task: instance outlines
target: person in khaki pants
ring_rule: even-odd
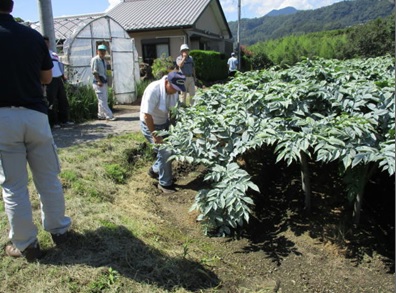
[[[182,44],[180,48],[181,55],[176,58],[176,63],[178,67],[180,72],[186,77],[185,87],[187,92],[182,92],[180,96],[180,102],[184,105],[188,106],[193,104],[193,98],[195,94],[195,82],[196,78],[195,71],[195,65],[193,59],[189,54],[189,48],[187,44]],[[188,98],[186,97],[188,93]]]

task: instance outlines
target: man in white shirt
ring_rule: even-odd
[[[171,108],[175,107],[178,101],[178,91],[185,92],[186,90],[185,85],[186,77],[179,72],[173,71],[159,80],[150,83],[145,90],[141,101],[140,114],[141,130],[143,134],[150,143],[157,144],[163,143],[163,138],[154,132],[162,130],[168,130],[170,122],[170,112]],[[161,149],[157,147],[157,160],[148,172],[149,176],[159,180],[158,188],[165,193],[174,193],[175,189],[173,184],[172,165],[168,160],[172,153],[165,149]]]
[[[233,52],[232,51],[231,56],[228,60],[227,65],[228,63],[228,75],[229,77],[233,77],[237,71],[238,61],[239,60],[235,57],[235,53]]]

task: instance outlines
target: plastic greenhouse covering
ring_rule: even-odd
[[[140,76],[137,51],[133,40],[129,36],[122,26],[109,16],[103,16],[89,21],[82,21],[66,39],[63,45],[63,53],[62,61],[66,66],[67,74],[69,82],[75,84],[92,84],[93,80],[90,65],[91,59],[97,54],[96,49],[99,44],[106,44],[107,50],[106,60],[109,65],[108,68],[109,85],[113,90],[117,104],[127,104],[136,101],[136,83],[140,80]]]

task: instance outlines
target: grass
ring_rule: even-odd
[[[215,277],[195,257],[196,245],[186,234],[165,222],[153,212],[157,207],[151,196],[157,191],[147,182],[148,178],[145,172],[153,155],[150,148],[144,143],[145,139],[140,133],[124,135],[59,150],[62,169],[60,176],[64,188],[68,214],[72,219],[73,238],[64,249],[57,249],[53,244],[48,233],[42,230],[40,222],[39,202],[31,179],[29,184],[35,221],[39,229],[38,237],[42,248],[46,253],[45,257],[37,263],[27,263],[22,259],[13,259],[4,256],[0,261],[0,268],[3,273],[0,278],[0,292],[157,292],[190,292],[209,287],[216,283]],[[7,236],[8,223],[5,217],[0,219],[1,241],[4,245],[8,241]]]
[[[138,293],[180,293],[195,292],[203,293],[228,292],[237,293],[280,292],[277,288],[281,286],[281,292],[351,292],[352,288],[357,292],[391,292],[394,287],[394,261],[392,273],[387,272],[385,265],[392,268],[392,260],[387,264],[384,256],[388,254],[380,249],[382,244],[390,241],[376,229],[375,234],[368,231],[360,236],[364,239],[355,245],[359,263],[353,263],[338,254],[339,250],[332,242],[350,241],[350,231],[329,215],[319,213],[319,207],[328,210],[327,205],[317,205],[316,217],[299,216],[299,193],[294,183],[280,189],[281,182],[290,182],[293,174],[284,172],[273,174],[273,182],[259,205],[265,206],[261,214],[255,213],[256,224],[248,227],[246,238],[238,239],[205,237],[202,232],[203,227],[195,222],[196,214],[187,213],[197,191],[203,186],[201,169],[190,169],[183,165],[173,166],[178,182],[183,188],[173,196],[161,196],[146,172],[153,159],[153,153],[140,133],[121,135],[58,150],[63,172],[60,176],[65,192],[67,215],[72,218],[73,237],[62,250],[55,247],[49,234],[41,229],[39,202],[31,178],[29,184],[35,221],[39,229],[39,242],[47,255],[37,263],[28,263],[22,259],[13,259],[6,257],[0,258],[0,293],[16,292],[21,293],[93,293],[97,292]],[[3,245],[7,242],[8,223],[4,213],[4,206],[0,205],[3,215],[0,219],[0,240]],[[323,191],[323,196],[331,193]],[[383,238],[373,238],[377,235]]]

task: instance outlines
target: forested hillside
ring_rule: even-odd
[[[260,18],[250,19],[242,19],[240,23],[240,41],[241,45],[251,45],[261,41],[278,38],[289,35],[297,35],[310,32],[317,32],[325,30],[331,30],[344,28],[355,25],[365,23],[371,20],[384,17],[391,15],[394,10],[395,4],[388,0],[354,0],[339,2],[332,5],[313,10],[299,11],[293,14],[274,16],[265,16]],[[229,26],[235,39],[237,35],[237,21],[229,22]]]
[[[295,13],[299,11],[293,7],[286,7],[278,10],[273,10],[269,12],[266,16],[275,16],[286,15],[290,15]]]

